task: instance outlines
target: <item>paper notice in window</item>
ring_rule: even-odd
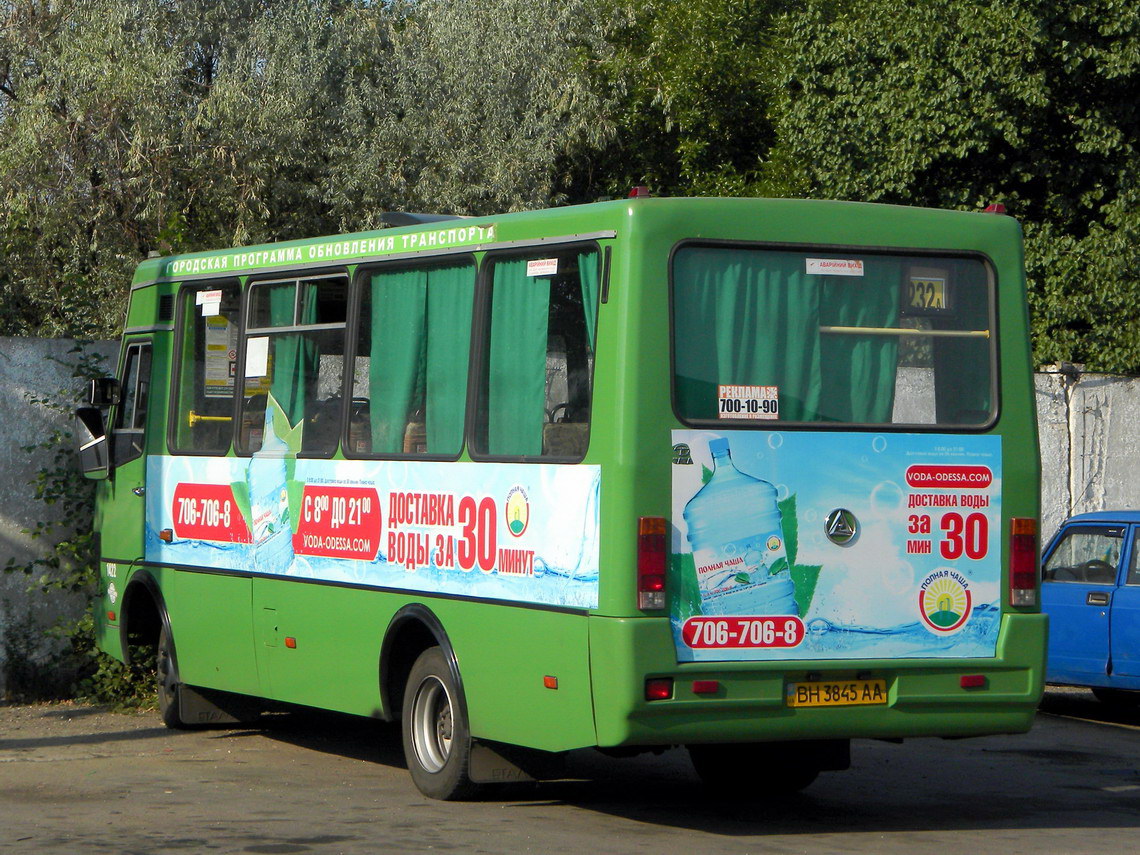
[[[862,260],[856,259],[834,259],[806,258],[806,273],[813,275],[830,275],[863,277],[864,273],[864,264]]]
[[[249,378],[264,377],[268,372],[268,348],[269,340],[267,336],[248,338],[245,367],[245,377]]]
[[[558,258],[551,258],[549,259],[531,260],[527,262],[527,276],[532,277],[549,276],[557,274],[558,270]]]
[[[778,386],[730,385],[718,385],[718,419],[762,419],[775,420],[779,418],[779,399]]]

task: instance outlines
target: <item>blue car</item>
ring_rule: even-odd
[[[1048,544],[1043,554],[1042,606],[1050,616],[1047,673],[1048,683],[1089,687],[1098,699],[1114,704],[1133,705],[1140,703],[1140,518],[1140,510],[1081,514],[1068,519]]]

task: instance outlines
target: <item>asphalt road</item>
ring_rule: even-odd
[[[389,853],[451,851],[470,853],[685,853],[995,853],[1128,853],[1136,850],[1140,816],[1140,711],[1115,713],[1080,690],[1050,692],[1031,734],[957,741],[915,740],[900,744],[855,742],[852,771],[825,775],[802,794],[779,802],[742,798],[731,806],[713,801],[700,787],[682,750],[630,760],[611,760],[593,752],[575,753],[569,766],[576,779],[501,791],[480,802],[458,804],[429,801],[415,790],[403,767],[396,728],[339,716],[291,714],[274,717],[264,728],[174,732],[163,729],[156,714],[126,715],[81,706],[0,706],[0,853],[320,853]]]

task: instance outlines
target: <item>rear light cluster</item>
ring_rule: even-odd
[[[1010,604],[1014,606],[1037,606],[1038,570],[1037,526],[1035,518],[1012,518],[1011,526],[1009,572],[1010,596]]]
[[[666,608],[666,519],[659,517],[642,517],[638,519],[637,578],[638,608],[642,610],[662,610]]]

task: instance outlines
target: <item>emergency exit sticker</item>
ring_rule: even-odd
[[[814,275],[833,275],[862,277],[864,273],[864,265],[862,260],[854,259],[834,259],[806,258],[806,273]]]
[[[533,277],[550,276],[558,273],[558,258],[554,258],[533,260],[527,261],[527,277]]]
[[[761,419],[774,420],[779,418],[778,386],[733,385],[723,384],[718,386],[718,419]]]

